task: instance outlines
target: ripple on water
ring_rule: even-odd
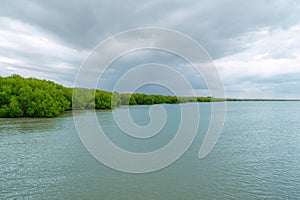
[[[74,127],[72,116],[68,115],[51,119],[0,119],[0,199],[27,199],[167,199],[300,199],[299,193],[300,185],[300,122],[300,102],[229,102],[227,108],[228,112],[223,132],[218,143],[209,156],[202,160],[197,159],[198,153],[201,142],[201,136],[197,137],[191,147],[182,158],[166,169],[154,173],[137,175],[126,174],[112,170],[104,166],[90,156],[80,142]],[[110,112],[97,113],[104,124],[109,128],[112,117]],[[120,134],[117,130],[111,129],[113,136]],[[136,117],[143,122],[149,116]],[[134,109],[148,109],[146,105]],[[160,137],[165,141],[173,136],[169,135],[168,138]],[[202,119],[210,113],[203,113]],[[175,105],[171,105],[166,108],[171,109]],[[210,109],[201,109],[205,112]],[[200,104],[204,107],[208,104]]]

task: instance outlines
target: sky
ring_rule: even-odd
[[[0,76],[8,76],[12,74],[18,74],[25,77],[34,77],[51,80],[66,86],[73,86],[76,74],[82,63],[92,50],[101,42],[113,35],[131,29],[145,27],[156,27],[172,29],[183,33],[192,38],[205,48],[219,72],[224,84],[226,96],[236,98],[265,98],[300,99],[300,0],[255,0],[251,1],[225,0],[213,1],[207,0],[167,1],[158,0],[144,1],[106,1],[96,0],[80,1],[58,0],[50,1],[2,0],[0,8]],[[135,65],[154,61],[174,66],[182,66],[183,62],[163,52],[155,52],[146,50],[129,55],[119,59],[117,63],[127,69]],[[101,89],[111,90],[113,82],[123,70],[116,67],[111,74],[111,82],[107,82]],[[199,88],[203,90],[203,84],[190,68],[186,67],[183,71],[190,77],[192,81],[199,82]]]

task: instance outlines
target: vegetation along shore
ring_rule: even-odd
[[[100,110],[111,109],[123,105],[137,105],[168,104],[174,104],[190,102],[200,102],[223,101],[256,101],[267,100],[265,99],[224,99],[209,97],[182,97],[158,95],[150,95],[137,93],[131,94],[120,94],[116,92],[111,92],[99,90],[80,88],[68,88],[50,81],[33,78],[24,78],[18,75],[12,75],[8,77],[0,77],[0,117],[55,117],[65,111],[75,109],[95,109]],[[267,99],[271,101],[275,99]]]

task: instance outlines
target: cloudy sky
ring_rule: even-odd
[[[141,27],[157,27],[173,29],[181,32],[191,37],[204,47],[213,60],[224,82],[227,97],[250,98],[300,98],[300,0],[256,0],[247,2],[239,0],[228,0],[212,1],[208,0],[168,1],[103,1],[99,0],[79,1],[42,1],[2,0],[0,8],[0,76],[6,76],[13,74],[19,74],[25,77],[34,77],[51,80],[67,86],[72,86],[77,72],[81,64],[93,48],[102,41],[114,34],[130,29]],[[139,63],[150,61],[149,57],[155,57],[157,62],[176,64],[175,59],[171,56],[158,55],[157,52],[142,52],[135,57],[120,59],[119,63],[125,66],[132,66],[134,62],[143,55],[146,59]],[[109,85],[104,89],[111,89]]]

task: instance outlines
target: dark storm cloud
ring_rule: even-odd
[[[17,19],[30,24],[37,26],[53,35],[66,44],[78,49],[85,49],[89,50],[101,41],[112,34],[132,28],[146,26],[157,26],[171,28],[181,31],[191,36],[203,45],[209,52],[214,59],[237,52],[245,48],[244,41],[240,41],[239,37],[248,32],[256,31],[264,27],[275,28],[286,28],[299,22],[300,17],[298,13],[299,5],[297,1],[262,1],[258,0],[249,2],[233,0],[213,1],[153,1],[149,2],[135,1],[124,2],[120,1],[27,1],[8,1],[1,1],[0,15]]]
[[[102,1],[94,0],[82,1],[76,0],[52,1],[2,0],[0,8],[0,75],[8,75],[12,73],[17,73],[27,77],[31,76],[49,79],[72,87],[76,72],[90,51],[103,40],[122,31],[139,27],[155,27],[170,28],[184,33],[203,45],[218,66],[228,91],[232,91],[231,96],[247,94],[254,95],[260,92],[262,96],[267,88],[271,87],[278,93],[274,95],[287,94],[294,96],[299,96],[293,85],[299,85],[298,81],[291,82],[287,79],[294,78],[300,73],[297,67],[300,60],[300,39],[299,35],[300,27],[300,2],[296,0],[256,0],[252,1],[228,0],[213,1],[207,0],[201,1],[195,0],[181,1],[177,0],[159,1]],[[151,61],[177,67],[177,69],[188,76],[196,89],[203,90],[206,86],[187,64],[177,60],[172,56],[144,51],[126,55],[117,64],[123,68],[112,66],[105,89],[113,88],[113,80],[117,81],[119,76],[131,67]],[[173,40],[168,46],[178,46],[185,48]],[[283,92],[285,87],[290,92]],[[140,35],[137,40],[144,39]],[[261,77],[256,75],[262,73]]]
[[[161,50],[145,49],[147,50],[143,50],[135,51],[120,57],[116,60],[110,65],[108,70],[103,74],[103,85],[100,85],[100,88],[112,90],[116,82],[119,80],[120,76],[124,74],[134,67],[140,66],[146,63],[161,64],[161,65],[170,66],[189,80],[194,89],[207,89],[207,87],[199,72],[196,71],[192,65],[187,62],[182,58],[174,54]],[[172,77],[166,75],[165,78],[172,79]],[[153,79],[155,80],[155,74],[152,74]]]

